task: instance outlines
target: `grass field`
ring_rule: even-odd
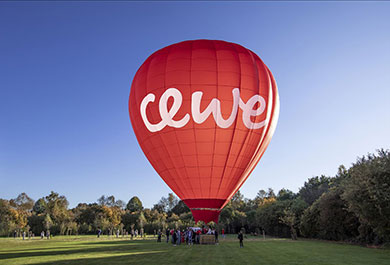
[[[283,265],[290,264],[304,265],[325,264],[341,264],[366,265],[370,264],[381,265],[390,265],[390,249],[374,249],[339,243],[303,240],[293,241],[285,239],[244,239],[244,248],[240,249],[239,244],[235,236],[228,237],[221,241],[219,245],[196,245],[192,246],[182,245],[175,247],[164,242],[158,244],[152,237],[145,240],[132,240],[103,237],[99,239],[93,236],[62,236],[49,240],[43,239],[25,240],[9,238],[0,238],[0,264],[111,264],[209,264],[279,264]]]

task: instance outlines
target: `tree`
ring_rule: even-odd
[[[114,206],[115,206],[121,209],[125,209],[126,205],[124,201],[122,200],[118,200],[116,201]]]
[[[15,199],[11,199],[10,201],[10,205],[18,209],[19,210],[26,212],[31,212],[33,208],[34,204],[34,200],[30,198],[27,194],[23,192],[24,193],[19,194],[17,198]]]
[[[277,198],[279,200],[293,200],[296,196],[293,192],[287,189],[283,189],[285,188],[281,189],[278,193]]]
[[[139,218],[140,212],[132,212],[126,211],[122,216],[122,223],[123,223],[126,230],[130,231],[132,227],[134,227],[135,224],[137,224]]]
[[[319,205],[315,203],[305,210],[301,218],[300,227],[300,231],[302,236],[310,238],[319,238],[320,229],[319,220],[320,210],[318,206]]]
[[[126,209],[130,211],[131,212],[141,211],[143,210],[143,206],[141,201],[137,196],[133,196],[129,201],[126,206]]]
[[[230,201],[231,202],[231,206],[236,210],[242,211],[244,208],[245,204],[244,200],[244,196],[241,193],[239,189],[233,196]]]
[[[94,226],[98,223],[94,220],[98,219],[103,212],[102,206],[95,203],[92,204],[80,203],[73,209],[72,210],[74,217],[74,221],[78,224],[80,231],[78,232],[83,233],[90,233],[95,232],[98,228],[102,228],[98,226]]]
[[[21,193],[15,199],[11,199],[9,202],[11,207],[12,207],[13,215],[15,218],[16,226],[18,231],[29,229],[27,226],[28,220],[27,218],[31,215],[32,209],[34,204],[34,200],[33,200],[25,193]]]
[[[103,206],[106,206],[111,207],[116,205],[116,201],[114,196],[113,195],[109,196],[102,195],[98,200],[98,203]]]
[[[158,212],[163,212],[170,213],[174,207],[178,204],[179,200],[178,199],[173,193],[169,193],[168,196],[169,197],[162,197],[158,203],[153,206],[153,209],[160,211]]]
[[[65,196],[60,196],[57,192],[52,191],[49,195],[45,197],[40,199],[34,204],[33,209],[35,214],[44,216],[42,222],[42,227],[50,227],[51,233],[54,234],[64,234],[68,225],[72,220],[71,212],[67,210],[69,204]],[[30,218],[29,220],[32,222],[36,222],[39,218]]]
[[[329,191],[325,193],[308,208],[303,214],[301,222],[301,230],[303,235],[307,237],[317,238],[329,240],[346,240],[355,238],[358,235],[357,230],[359,223],[356,217],[353,213],[347,211],[347,205],[345,201],[341,199],[342,188],[338,187],[332,187]]]
[[[182,215],[180,214],[184,213],[190,212],[190,210],[186,204],[181,200],[172,208],[172,213],[175,213],[177,215]]]
[[[143,228],[147,221],[143,213],[141,212],[139,216],[137,221],[139,228]]]
[[[259,190],[259,191],[256,196],[254,200],[255,205],[257,206],[256,208],[269,202],[272,202],[276,200],[276,198],[274,192],[272,188],[269,188],[267,192],[263,190]]]
[[[17,218],[15,215],[15,210],[12,210],[12,209],[8,200],[0,199],[0,235],[4,236],[8,236],[13,230],[17,228]]]
[[[38,199],[35,203],[33,207],[33,211],[37,214],[41,214],[45,212],[46,207],[46,203],[44,199],[45,198],[42,198]]]
[[[299,191],[299,195],[304,201],[310,205],[319,198],[322,194],[328,190],[331,182],[331,178],[322,175],[321,177],[315,176],[317,177],[310,178]]]
[[[286,237],[290,236],[290,227],[285,224],[280,222],[280,218],[285,216],[284,210],[291,206],[291,201],[280,201],[273,199],[274,200],[269,199],[262,205],[256,210],[256,225],[260,228],[264,229],[266,233],[273,236]]]
[[[34,215],[29,216],[28,219],[28,224],[31,228],[31,230],[34,234],[38,235],[39,234],[45,229],[44,226],[44,222],[45,216],[40,214],[41,215],[32,214]]]
[[[104,205],[102,206],[101,207],[101,211],[98,215],[94,223],[95,227],[97,228],[101,228],[103,231],[107,229],[109,230],[110,234],[113,232],[114,228],[118,228],[120,224],[122,219],[123,212],[119,207],[113,206],[115,207],[111,207]]]
[[[238,231],[247,224],[246,219],[247,218],[246,214],[243,210],[247,207],[245,207],[245,202],[241,193],[238,191],[223,209],[221,212],[220,217],[220,223],[224,225],[227,229],[227,232],[231,233],[235,233]]]
[[[300,236],[300,234],[299,227],[301,222],[301,218],[305,210],[308,206],[308,205],[302,198],[298,197],[297,197],[291,201],[291,205],[290,207],[291,211],[295,214],[296,221],[296,225],[295,225],[297,229],[297,235]]]
[[[64,234],[64,228],[66,223],[70,221],[68,209],[67,209],[69,204],[65,196],[61,196],[57,193],[52,191],[49,195],[45,197],[46,205],[46,210],[45,212],[47,216],[48,214],[50,218],[54,227],[53,232],[56,233]]]
[[[377,244],[390,241],[390,151],[381,149],[376,154],[369,154],[358,159],[356,163],[348,170],[348,176],[344,182],[344,191],[341,197],[348,203],[348,210],[354,213],[359,220],[360,224],[359,230],[360,236],[360,240],[363,241]]]
[[[297,232],[295,227],[296,225],[296,216],[294,212],[289,208],[283,210],[283,216],[279,217],[281,223],[282,223],[290,227],[291,236],[292,240],[297,240]]]
[[[48,230],[52,227],[53,223],[53,222],[49,214],[46,214],[44,220],[44,227],[47,231]]]
[[[255,200],[262,200],[267,197],[267,192],[263,190],[259,190],[255,198]]]
[[[172,211],[173,208],[177,205],[179,200],[178,199],[173,193],[169,193],[168,196],[168,212]]]
[[[347,211],[347,204],[341,197],[342,192],[342,188],[338,187],[332,187],[329,191],[325,193],[320,197],[318,201],[318,205],[320,212],[319,220],[320,230],[320,238],[328,240],[348,240],[354,238],[358,235],[358,230],[359,222],[355,215],[351,212]]]

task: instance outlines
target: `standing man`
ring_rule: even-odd
[[[238,237],[240,244],[240,248],[241,248],[245,247],[243,245],[243,234],[241,230],[238,235]]]
[[[180,229],[177,229],[176,233],[177,235],[177,243],[175,244],[180,245],[181,243],[181,233]]]
[[[193,232],[191,228],[189,228],[187,234],[188,241],[188,245],[192,245]]]
[[[173,233],[172,234],[172,242],[174,246],[176,246],[177,240],[177,235],[176,231],[172,229]]]
[[[169,239],[170,231],[168,227],[166,230],[166,243],[169,243]]]
[[[200,231],[199,229],[197,232],[197,241],[196,239],[197,242],[195,243],[200,244],[200,237],[202,233],[201,229]]]

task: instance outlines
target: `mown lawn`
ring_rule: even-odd
[[[390,249],[374,249],[346,244],[304,240],[294,241],[283,239],[248,239],[244,241],[245,247],[241,249],[234,235],[221,241],[219,245],[197,245],[191,246],[181,245],[175,247],[164,242],[158,243],[152,238],[145,240],[132,240],[103,237],[99,239],[93,236],[65,236],[54,238],[50,240],[43,240],[36,238],[32,240],[25,240],[9,238],[0,238],[0,264],[139,264],[222,264],[270,264],[279,264],[283,265],[290,264],[304,265],[337,264],[366,265],[370,264],[381,265],[390,265]]]

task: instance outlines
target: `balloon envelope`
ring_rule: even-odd
[[[237,44],[215,40],[192,40],[171,45],[155,52],[140,67],[133,80],[129,100],[129,113],[134,132],[143,151],[154,168],[171,189],[184,201],[191,210],[195,221],[218,222],[218,217],[221,210],[249,176],[260,159],[269,143],[276,126],[279,112],[279,101],[276,83],[270,71],[255,53]]]

